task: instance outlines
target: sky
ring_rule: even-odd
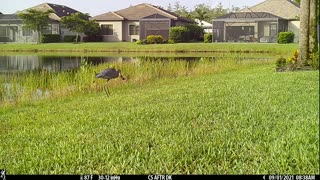
[[[147,3],[163,7],[163,8],[167,9],[169,3],[172,5],[177,1],[182,5],[186,7],[190,10],[193,10],[195,5],[203,3],[212,7],[215,7],[220,1],[225,8],[230,8],[233,6],[243,8],[247,6],[252,6],[259,3],[265,0],[1,0],[0,12],[4,14],[10,14],[38,5],[42,3],[51,3],[55,4],[64,5],[79,11],[83,13],[89,13],[90,16],[94,16],[112,11],[115,11],[129,7],[131,5],[136,5],[142,3]]]

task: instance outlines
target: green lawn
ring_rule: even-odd
[[[110,88],[112,96],[107,99],[102,92],[76,95],[0,108],[0,167],[4,167],[9,174],[156,174],[319,174],[319,71],[275,73],[274,65],[253,65],[230,71],[222,71],[206,74],[162,79],[139,84]]]
[[[77,44],[69,43],[61,43],[35,44],[0,44],[0,51],[14,51],[49,52],[114,52],[176,52],[174,53],[183,52],[246,52],[271,52],[275,53],[292,52],[299,47],[297,44],[290,44],[258,43],[188,43],[166,44],[139,45],[132,42],[110,42],[106,43],[81,43]]]

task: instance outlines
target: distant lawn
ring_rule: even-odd
[[[139,45],[132,42],[106,42],[102,43],[81,43],[77,44],[71,43],[61,43],[35,44],[0,44],[0,51],[20,51],[43,52],[174,52],[178,53],[189,52],[251,52],[269,52],[278,53],[289,52],[293,52],[298,46],[297,44],[293,44],[253,43],[188,43],[166,44]]]
[[[101,93],[80,94],[73,96],[4,108],[0,108],[0,168],[5,168],[9,174],[176,174],[319,174],[319,71],[275,73],[274,65],[258,65],[231,71],[224,71],[200,75],[157,80],[146,83],[109,89],[113,95],[108,99]],[[222,43],[205,47],[222,47]],[[100,47],[110,45],[107,43],[97,43]],[[120,46],[131,43],[114,43]],[[34,45],[34,47],[45,47],[46,45]],[[90,44],[81,44],[73,46],[85,46]],[[277,45],[264,45],[270,48]],[[61,44],[69,47],[74,45],[68,44]],[[248,46],[261,46],[256,44]]]

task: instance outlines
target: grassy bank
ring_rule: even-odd
[[[12,107],[0,107],[0,138],[3,140],[0,145],[0,165],[6,168],[8,174],[155,174],[261,174],[319,174],[319,71],[275,73],[273,65],[244,64],[232,70],[228,68],[213,72],[208,71],[199,75],[157,79],[143,83],[135,83],[111,88],[112,96],[106,99],[103,92],[94,92],[50,100],[28,103]]]
[[[271,53],[269,52],[275,53],[292,52],[299,46],[296,44],[279,44],[249,43],[188,43],[166,44],[139,45],[135,44],[137,43],[126,42],[110,42],[106,43],[81,43],[77,44],[69,43],[61,43],[35,44],[0,44],[0,51],[8,51],[21,52],[25,51],[34,52],[119,52],[117,53],[124,52],[172,52],[176,53],[187,52],[195,52],[199,53],[208,52],[246,52]]]
[[[107,81],[95,78],[95,72],[99,72],[108,67],[114,67],[122,70],[122,74],[126,77],[126,81],[110,81],[108,84],[109,87],[115,87],[124,85],[141,84],[163,78],[174,78],[184,76],[198,75],[210,72],[218,72],[224,70],[238,69],[247,64],[263,64],[273,62],[273,60],[267,59],[257,60],[255,57],[255,60],[239,60],[242,56],[238,54],[232,58],[226,59],[206,57],[202,58],[188,58],[184,57],[180,58],[172,57],[140,57],[133,63],[129,63],[113,62],[101,64],[99,66],[95,66],[89,63],[83,57],[79,70],[73,70],[58,72],[44,70],[20,72],[8,72],[0,75],[0,106],[14,104],[19,104],[25,102],[42,100],[43,99],[72,95],[79,93],[83,93],[100,92],[104,87],[106,82]]]

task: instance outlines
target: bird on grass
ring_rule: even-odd
[[[98,78],[106,79],[107,81],[107,82],[112,79],[118,78],[119,76],[122,80],[126,80],[125,79],[121,74],[121,70],[118,70],[114,68],[108,68],[104,70],[99,73],[96,73],[95,77]],[[110,96],[110,93],[108,88],[106,84],[104,87],[104,90],[107,96]]]

